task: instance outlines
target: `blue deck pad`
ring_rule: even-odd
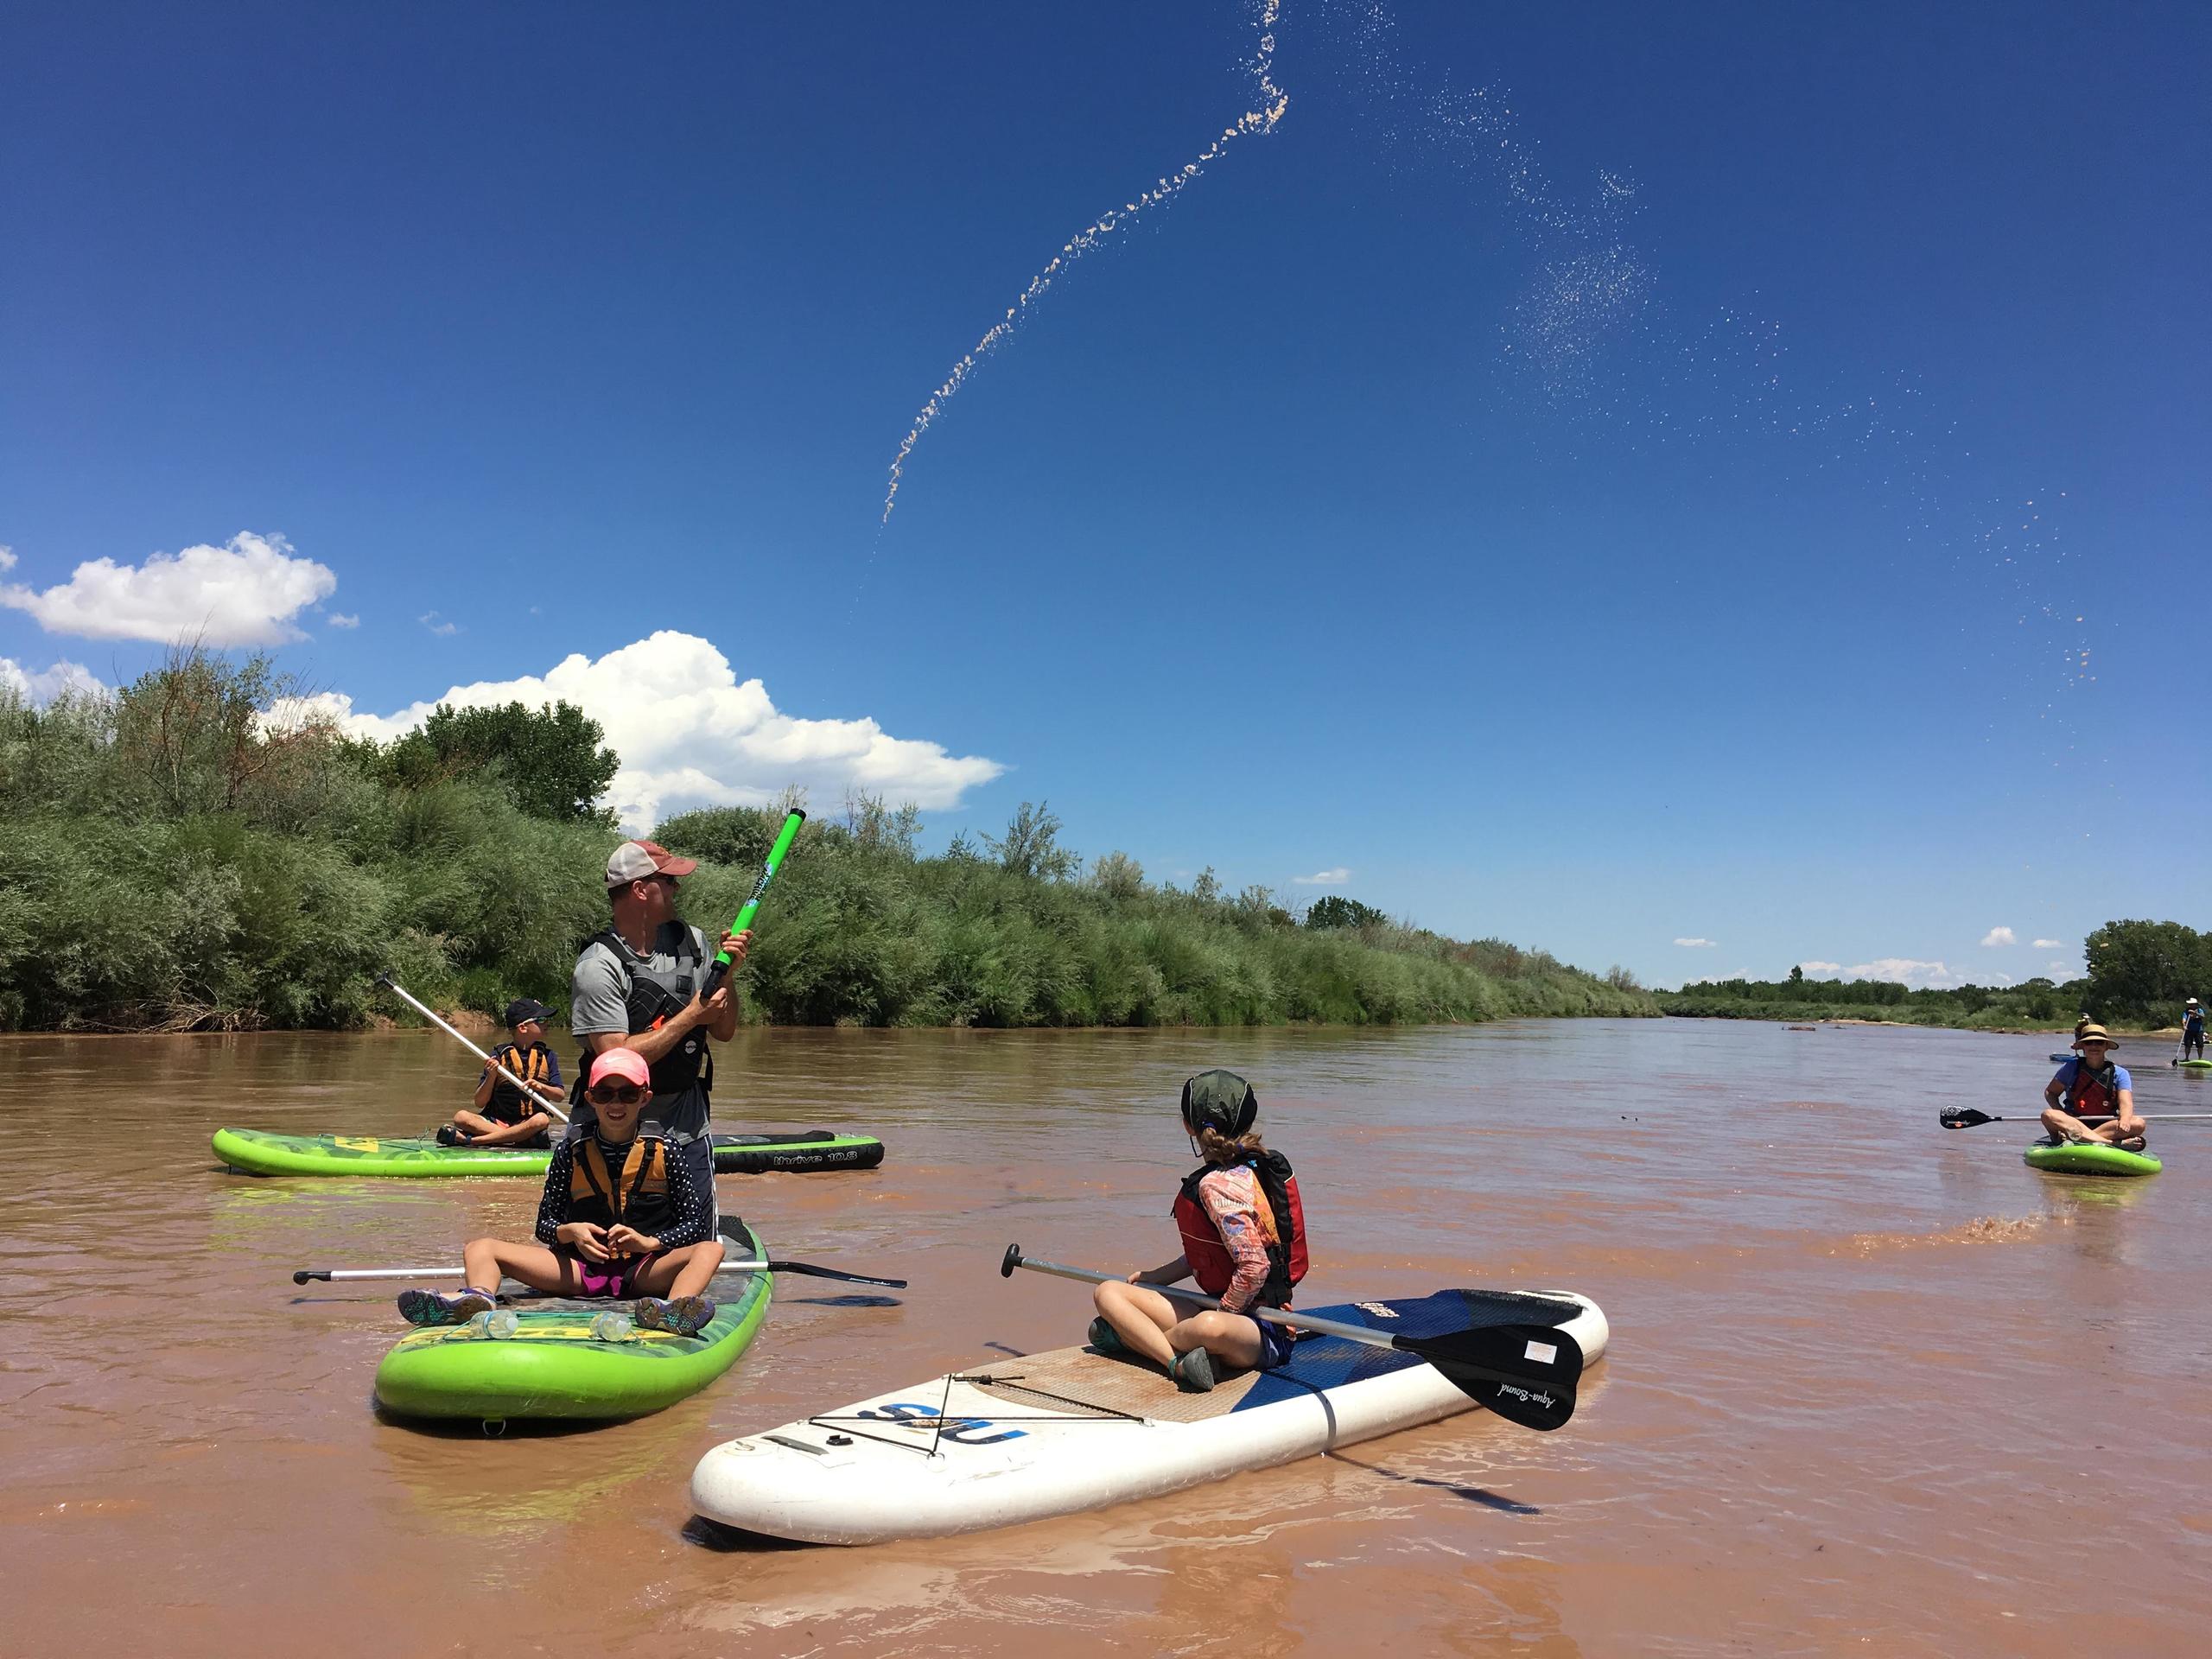
[[[1297,1310],[1344,1324],[1357,1324],[1384,1332],[1418,1338],[1440,1336],[1453,1331],[1517,1324],[1557,1327],[1584,1312],[1580,1302],[1521,1293],[1452,1288],[1421,1298]],[[1332,1336],[1302,1336],[1287,1365],[1264,1373],[1232,1409],[1249,1410],[1397,1371],[1426,1363],[1412,1354],[1371,1347]]]

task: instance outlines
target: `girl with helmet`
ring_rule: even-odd
[[[1184,1086],[1181,1105],[1183,1125],[1203,1163],[1182,1182],[1173,1209],[1184,1249],[1174,1261],[1096,1287],[1090,1344],[1103,1352],[1139,1355],[1166,1369],[1185,1392],[1205,1392],[1215,1386],[1215,1361],[1236,1368],[1274,1368],[1289,1358],[1294,1332],[1248,1316],[1250,1307],[1287,1308],[1307,1264],[1302,1206],[1294,1173],[1282,1154],[1267,1149],[1255,1128],[1257,1097],[1244,1078],[1218,1069],[1192,1077]],[[1146,1287],[1179,1283],[1188,1277],[1222,1303],[1221,1311],[1196,1311]]]

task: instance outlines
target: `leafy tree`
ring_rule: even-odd
[[[1062,826],[1059,819],[1049,811],[1049,804],[1022,802],[1010,821],[1003,838],[984,837],[984,843],[1007,873],[1021,877],[1050,880],[1070,880],[1078,873],[1082,861],[1077,854],[1058,845],[1057,837]]]
[[[1122,851],[1112,851],[1097,859],[1091,868],[1090,882],[1111,899],[1128,899],[1136,897],[1145,891],[1144,872],[1141,864]]]
[[[663,820],[656,828],[652,837],[673,853],[702,861],[740,868],[756,867],[763,863],[787,814],[767,809],[740,806],[702,809]]]
[[[1388,919],[1382,912],[1355,900],[1336,895],[1326,895],[1314,901],[1306,912],[1304,924],[1310,928],[1362,928],[1383,925]]]
[[[2089,935],[2085,944],[2092,1006],[2107,1014],[2163,1022],[2173,1019],[2186,996],[2211,995],[2202,988],[2212,983],[2212,937],[2174,922],[2110,921]]]
[[[855,792],[846,796],[844,827],[855,845],[866,850],[887,852],[910,860],[915,856],[919,824],[919,808],[910,801],[895,809],[889,808],[881,796]]]
[[[402,787],[419,789],[447,779],[486,774],[498,778],[524,813],[554,821],[596,820],[613,827],[612,817],[596,807],[621,763],[614,750],[602,745],[603,729],[578,708],[563,700],[533,711],[518,700],[498,708],[437,706],[423,726],[394,741],[386,753],[387,778]]]

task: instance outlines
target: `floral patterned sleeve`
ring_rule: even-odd
[[[1232,1280],[1220,1299],[1224,1311],[1239,1313],[1247,1310],[1266,1284],[1270,1267],[1267,1249],[1268,1235],[1256,1206],[1262,1201],[1253,1171],[1242,1166],[1211,1171],[1200,1180],[1198,1191],[1203,1206],[1216,1226],[1235,1265]]]

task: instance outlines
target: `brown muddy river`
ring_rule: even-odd
[[[2153,1126],[2166,1172],[2139,1183],[2040,1176],[2019,1161],[2029,1126],[1940,1131],[1943,1105],[2032,1111],[2052,1039],[1652,1020],[1541,1023],[1403,1033],[748,1033],[722,1065],[718,1127],[839,1126],[879,1134],[890,1151],[874,1173],[721,1178],[720,1193],[783,1255],[912,1280],[893,1306],[853,1306],[829,1282],[783,1276],[762,1337],[705,1395],[631,1425],[495,1439],[380,1421],[370,1380],[401,1326],[385,1287],[292,1287],[292,1268],[438,1261],[474,1230],[528,1235],[537,1183],[261,1180],[223,1172],[207,1151],[214,1128],[417,1134],[465,1099],[474,1063],[438,1034],[0,1040],[7,1273],[0,1291],[0,1543],[8,1654],[1250,1654],[1318,1649],[1477,1655],[2200,1655],[2212,1605],[2212,1123]],[[1181,1077],[1218,1063],[1253,1078],[1270,1139],[1298,1161],[1315,1253],[1305,1306],[1471,1285],[1577,1287],[1604,1305],[1614,1335],[1570,1426],[1541,1436],[1479,1413],[1185,1494],[993,1534],[853,1550],[732,1546],[690,1520],[687,1478],[711,1445],[987,1357],[1081,1341],[1085,1287],[995,1269],[1007,1242],[1058,1260],[1127,1270],[1173,1255],[1166,1205],[1189,1158],[1173,1110]],[[2144,1110],[2212,1111],[2212,1087],[2130,1046]]]

